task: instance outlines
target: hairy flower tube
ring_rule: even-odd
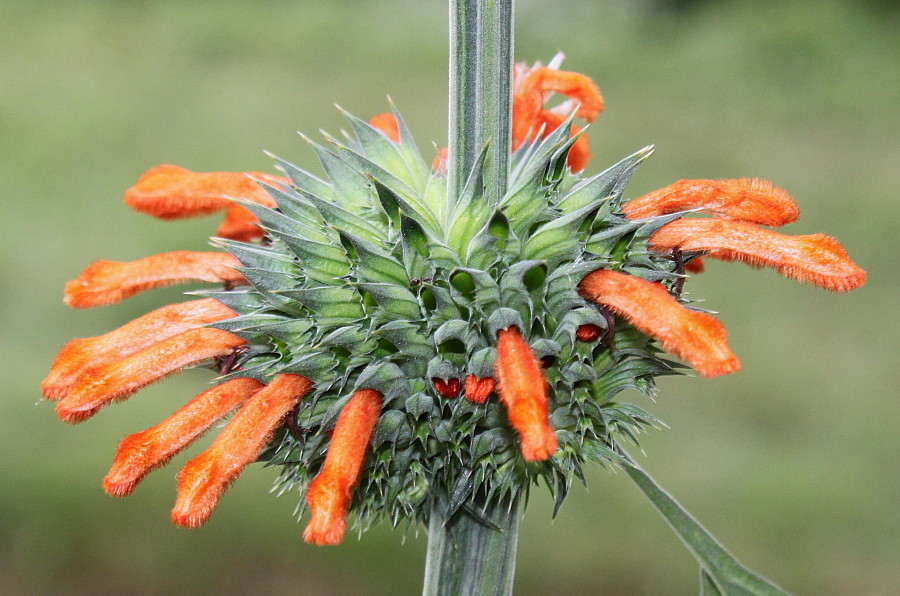
[[[64,302],[79,309],[105,305],[160,286],[187,281],[217,284],[184,303],[164,306],[101,336],[73,340],[61,349],[40,389],[64,421],[77,424],[148,384],[187,367],[205,366],[218,375],[214,384],[161,423],[123,438],[103,486],[110,495],[127,496],[147,474],[227,418],[212,446],[188,462],[178,475],[173,523],[194,528],[207,520],[227,486],[254,460],[279,468],[281,490],[297,490],[311,518],[303,537],[314,544],[336,544],[342,539],[351,513],[362,529],[385,518],[395,525],[427,521],[430,498],[452,494],[455,507],[464,507],[479,495],[497,499],[522,494],[542,479],[560,503],[586,461],[620,465],[614,437],[632,438],[656,420],[652,414],[615,398],[627,387],[650,393],[655,376],[674,374],[683,366],[664,358],[663,350],[685,361],[702,376],[715,377],[740,369],[721,324],[711,315],[694,310],[680,297],[687,271],[696,271],[700,258],[739,260],[838,292],[861,286],[866,277],[835,241],[822,235],[786,236],[767,229],[797,220],[798,209],[787,192],[759,179],[686,180],[629,201],[624,195],[627,182],[652,151],[646,147],[593,177],[580,174],[590,156],[585,135],[571,124],[575,116],[591,122],[604,107],[599,91],[585,75],[561,71],[557,58],[547,66],[515,68],[510,172],[505,197],[489,199],[479,184],[483,160],[475,164],[463,192],[449,197],[442,164],[423,159],[397,110],[366,121],[347,114],[351,134],[326,146],[309,141],[325,172],[321,178],[276,157],[282,177],[259,173],[196,173],[169,164],[151,169],[125,194],[126,205],[164,220],[225,212],[212,252],[170,252],[130,262],[97,261],[66,285]],[[554,109],[544,103],[553,92],[567,99]]]

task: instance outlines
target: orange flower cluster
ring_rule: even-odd
[[[821,235],[790,237],[760,226],[780,226],[797,219],[797,208],[787,193],[762,180],[684,180],[624,204],[621,211],[632,220],[685,211],[700,211],[714,216],[706,219],[676,219],[661,227],[650,239],[651,249],[662,254],[703,253],[706,257],[772,267],[783,275],[839,292],[860,286],[866,277],[834,240]],[[144,475],[170,458],[231,412],[236,411],[210,448],[187,463],[178,475],[178,495],[171,519],[179,526],[196,527],[207,519],[224,490],[256,456],[316,381],[296,374],[280,374],[265,384],[250,378],[232,378],[200,394],[162,423],[122,439],[103,486],[110,495],[128,496]],[[75,424],[92,416],[104,406],[127,397],[144,386],[178,370],[216,359],[225,365],[246,342],[238,336],[206,325],[234,317],[236,313],[214,299],[199,299],[157,309],[99,337],[75,339],[61,349],[40,389],[48,400],[56,401],[59,418]],[[704,376],[712,377],[738,370],[740,364],[728,348],[723,327],[713,316],[685,309],[662,285],[609,269],[587,273],[578,286],[581,296],[623,317],[642,332],[659,339],[663,348],[683,358]],[[126,204],[137,210],[166,220],[225,211],[225,220],[216,233],[221,237],[245,241],[259,240],[263,233],[256,218],[235,200],[273,207],[273,199],[253,180],[289,185],[289,180],[261,173],[197,173],[165,164],[148,171],[125,195]],[[464,379],[464,397],[482,404],[496,388],[527,461],[547,460],[557,449],[556,437],[549,423],[547,387],[539,360],[514,326],[497,332],[494,376]],[[384,397],[375,389],[364,388],[356,392],[338,416],[324,465],[306,495],[313,516],[304,539],[317,544],[335,544],[343,537],[349,505]],[[109,304],[148,289],[187,280],[221,283],[227,286],[246,283],[235,258],[227,254],[180,251],[153,256],[128,263],[101,261],[89,266],[65,288],[65,303],[80,308]],[[552,131],[577,104],[579,116],[590,122],[604,107],[594,83],[584,75],[560,71],[552,65],[516,70],[513,110],[513,148],[537,133]],[[590,154],[583,134],[569,152],[570,167],[582,170]],[[440,395],[455,399],[463,388],[460,378],[431,380]],[[397,122],[391,115],[379,115],[371,123],[397,143]],[[576,334],[580,341],[598,341],[602,330],[595,325],[582,325]],[[570,99],[552,111],[544,108],[545,95],[551,91]]]
[[[525,142],[534,139],[538,133],[542,139],[563,124],[570,113],[576,110],[576,115],[589,123],[594,121],[605,106],[599,90],[590,78],[580,73],[558,70],[557,66],[562,60],[563,56],[560,52],[546,68],[538,63],[529,68],[526,64],[515,65],[513,86],[511,148],[514,151]],[[579,135],[568,153],[567,162],[572,171],[582,171],[591,157],[587,138],[578,127],[572,126],[572,136]],[[390,113],[381,113],[368,120],[370,125],[380,130],[395,143],[400,139],[397,119]],[[569,98],[552,109],[545,109],[546,98],[554,92]],[[432,166],[438,172],[447,159],[447,149],[441,149],[436,157]]]
[[[865,283],[865,272],[853,263],[835,240],[820,234],[805,236],[786,236],[760,226],[779,226],[796,221],[800,211],[788,193],[766,181],[757,179],[734,179],[730,180],[683,180],[625,203],[621,210],[628,219],[641,219],[685,211],[698,211],[715,215],[704,219],[677,219],[664,225],[650,237],[650,249],[663,254],[679,254],[683,251],[699,252],[710,258],[743,261],[755,266],[771,267],[787,277],[835,291],[849,291]],[[608,270],[598,270],[587,275],[579,285],[580,295],[624,317],[643,333],[657,338],[665,349],[686,360],[703,376],[712,377],[737,371],[741,365],[727,346],[725,330],[715,317],[683,308],[660,284]]]

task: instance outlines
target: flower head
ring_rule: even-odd
[[[785,191],[759,179],[682,181],[629,202],[622,197],[626,183],[651,151],[645,148],[593,177],[579,177],[589,155],[586,137],[571,125],[573,115],[591,122],[604,107],[599,92],[587,76],[558,70],[557,58],[550,65],[516,68],[513,113],[513,153],[507,194],[493,203],[472,183],[459,197],[448,197],[441,162],[425,163],[397,111],[364,121],[347,114],[354,135],[347,147],[334,141],[329,149],[310,142],[326,174],[324,180],[279,159],[285,177],[256,173],[195,173],[169,164],[149,170],[124,196],[128,206],[166,220],[225,211],[213,252],[170,252],[130,262],[100,261],[89,266],[65,288],[65,303],[81,309],[110,304],[159,286],[188,281],[222,284],[198,299],[159,308],[101,336],[73,340],[60,351],[40,388],[64,421],[78,423],[149,384],[186,367],[206,366],[218,374],[216,383],[159,424],[122,439],[103,485],[110,495],[127,496],[144,477],[213,426],[232,416],[209,448],[181,468],[172,522],[194,528],[207,520],[223,492],[248,464],[261,459],[281,468],[283,489],[299,488],[312,517],[303,537],[316,545],[340,542],[352,511],[364,527],[386,516],[392,523],[425,518],[432,494],[451,495],[459,507],[479,493],[500,497],[515,494],[542,478],[560,500],[586,460],[615,463],[614,435],[633,437],[655,418],[635,406],[614,401],[623,388],[651,391],[654,376],[675,373],[678,365],[663,358],[656,343],[709,378],[740,369],[717,319],[692,309],[680,298],[686,271],[697,271],[700,256],[772,267],[784,275],[841,292],[860,286],[866,277],[835,241],[822,235],[788,237],[766,229],[796,220],[797,207]],[[549,92],[569,98],[555,109],[544,106]]]

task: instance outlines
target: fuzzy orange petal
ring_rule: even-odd
[[[521,81],[516,83],[516,90],[514,101],[520,102],[526,111],[535,112],[543,107],[544,93],[549,92],[556,92],[571,99],[579,104],[577,116],[590,122],[594,120],[604,108],[603,100],[599,90],[590,78],[580,73],[558,70],[545,67],[538,67],[530,70]]]
[[[103,486],[107,493],[113,496],[123,497],[129,495],[146,474],[155,468],[164,465],[177,453],[189,445],[228,413],[244,403],[265,385],[254,379],[241,377],[222,383],[198,395],[164,421],[152,427],[123,438],[117,449],[112,467],[103,481]]]
[[[796,221],[800,210],[787,192],[765,180],[743,178],[719,180],[682,180],[625,203],[621,208],[628,219],[641,219],[693,209],[701,209],[706,212],[742,221],[746,221],[768,226],[777,227]]]
[[[171,520],[177,526],[195,528],[203,524],[212,512],[225,489],[236,479],[247,465],[255,461],[260,451],[269,441],[274,431],[312,386],[312,381],[300,375],[292,374],[280,374],[264,388],[253,395],[229,422],[208,449],[187,463],[178,474],[176,503],[171,513]]]
[[[226,215],[223,221],[217,229],[215,235],[221,238],[225,238],[245,242],[250,242],[261,239],[264,235],[264,232],[260,226],[258,218],[246,208],[236,203],[231,203],[225,210]]]
[[[342,410],[335,427],[322,469],[309,486],[306,498],[311,511],[311,519],[304,532],[304,541],[318,545],[335,545],[341,541],[346,527],[346,517],[354,488],[358,480],[364,459],[382,404],[382,394],[372,389],[363,389],[356,392]]]
[[[131,262],[97,261],[83,270],[77,279],[67,282],[64,293],[64,303],[75,308],[88,308],[115,303],[146,290],[191,280],[217,282],[245,283],[245,278],[234,269],[241,266],[240,262],[230,254],[217,252],[176,251],[151,256]]]
[[[388,139],[395,143],[399,143],[400,139],[398,119],[391,113],[382,113],[373,117],[369,120],[369,124],[373,127],[385,133]]]
[[[696,274],[703,273],[705,268],[704,263],[702,258],[696,258],[684,264],[684,268],[686,272]]]
[[[557,441],[553,430],[548,421],[548,408],[547,385],[542,372],[540,364],[529,346],[524,340],[515,327],[498,331],[497,335],[495,372],[500,400],[505,407],[511,425],[519,434],[521,452],[526,461],[542,461],[547,459],[557,450]]]
[[[56,410],[59,418],[70,423],[78,423],[92,416],[102,407],[114,401],[124,399],[144,386],[165,376],[208,359],[226,355],[246,342],[237,336],[222,330],[211,328],[199,328],[190,330],[155,344],[120,361],[90,366],[81,372],[70,393],[57,404]]]
[[[490,393],[494,391],[496,384],[494,377],[483,377],[479,379],[473,374],[469,374],[465,380],[465,398],[473,403],[480,404],[485,402]]]
[[[710,315],[685,309],[658,283],[652,283],[637,277],[609,270],[598,270],[586,275],[579,284],[579,293],[586,299],[602,305],[623,317],[641,332],[658,339],[664,349],[684,359],[704,377],[714,377],[739,370],[740,364],[727,345],[725,329],[720,322]]]
[[[665,251],[670,249],[709,251],[707,256],[723,260],[739,260],[753,265],[770,267],[786,277],[834,291],[844,292],[857,288],[865,282],[866,273],[853,263],[837,241],[821,234],[798,236],[788,236],[744,222],[714,219],[681,219],[666,224],[650,237],[651,249]]]
[[[119,328],[100,336],[72,340],[62,348],[52,364],[50,372],[41,384],[41,391],[47,399],[57,400],[66,396],[77,382],[80,374],[89,367],[113,363],[137,353],[153,345],[192,329],[214,322],[234,317],[236,313],[216,300],[209,298],[165,306],[144,315]]]
[[[165,164],[148,170],[125,194],[125,203],[137,211],[163,219],[173,219],[204,215],[219,211],[229,206],[232,200],[243,200],[271,207],[276,206],[270,195],[258,185],[254,178],[271,183],[284,184],[290,182],[285,178],[259,172],[220,172],[198,173],[177,166]]]

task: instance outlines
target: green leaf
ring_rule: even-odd
[[[369,292],[386,314],[393,318],[416,320],[421,318],[421,309],[418,299],[407,288],[385,283],[359,283],[360,287]]]
[[[328,224],[338,230],[350,232],[375,243],[383,243],[386,237],[385,231],[364,218],[349,211],[336,203],[327,202],[313,195],[304,195],[322,214]]]
[[[787,592],[749,570],[740,563],[685,509],[670,495],[663,489],[619,446],[620,453],[628,460],[628,465],[623,466],[624,470],[659,512],[698,561],[720,594],[727,595],[786,596]]]
[[[326,243],[334,241],[334,232],[324,226],[321,216],[312,204],[306,202],[309,209],[316,212],[318,221],[314,221],[310,218],[298,219],[270,208],[246,202],[242,205],[258,218],[263,228],[276,234],[283,234],[295,236],[308,240],[321,243]]]
[[[329,243],[321,243],[278,232],[271,232],[277,237],[284,242],[297,257],[304,272],[309,278],[318,282],[333,285],[345,283],[340,279],[349,274],[351,269],[350,261],[342,246]]]
[[[360,214],[374,205],[372,191],[364,174],[336,154],[329,151],[301,134],[304,140],[308,142],[316,154],[334,189],[334,200],[332,204],[339,204],[344,206],[350,211],[356,214]]]
[[[276,160],[280,169],[288,176],[295,187],[309,194],[313,194],[327,200],[334,201],[334,190],[331,185],[295,165],[272,154],[267,154],[271,157]]]
[[[290,290],[286,290],[279,293],[295,300],[315,312],[318,318],[325,318],[345,321],[349,322],[357,320],[365,316],[359,294],[354,288],[347,286],[323,286]]]
[[[402,206],[409,211],[411,216],[415,215],[417,220],[431,232],[436,233],[440,228],[433,212],[422,200],[418,194],[404,182],[396,176],[365,157],[347,147],[336,145],[343,155],[349,159],[367,175],[380,183],[394,194]]]
[[[431,359],[435,354],[434,342],[420,330],[420,325],[401,320],[395,320],[380,326],[374,333],[383,335],[397,347],[402,354],[415,358]]]
[[[582,180],[575,184],[555,206],[566,214],[590,205],[597,207],[605,203],[612,205],[612,199],[619,198],[626,185],[636,170],[653,151],[653,146],[648,146],[621,161],[602,172],[590,178]]]
[[[545,259],[551,268],[563,260],[573,260],[577,255],[581,243],[577,231],[581,223],[594,209],[594,205],[589,205],[557,218],[538,227],[525,243],[522,252],[522,260]]]
[[[399,150],[399,144],[390,141],[383,132],[339,107],[338,108],[349,122],[367,158],[377,165],[390,172],[412,188],[421,189],[424,185],[425,178],[418,168],[410,167]]]
[[[296,260],[280,251],[256,244],[252,244],[214,237],[209,243],[228,252],[238,259],[243,267],[271,271],[288,274],[297,275],[300,269]]]
[[[355,268],[359,281],[393,284],[403,286],[408,286],[410,280],[404,266],[387,252],[359,237],[343,231],[342,236],[351,243],[358,255],[355,261]]]

